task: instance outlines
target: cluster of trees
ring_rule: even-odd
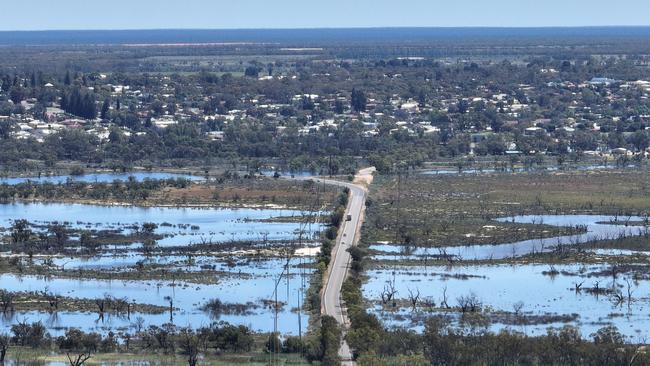
[[[95,94],[80,87],[74,87],[69,91],[64,91],[61,97],[60,104],[61,108],[68,113],[87,119],[95,119],[97,116],[97,107]]]
[[[502,363],[511,364],[577,365],[618,365],[623,366],[647,364],[650,360],[643,348],[625,343],[624,338],[614,326],[604,327],[591,336],[591,340],[584,340],[578,329],[568,326],[558,330],[549,330],[548,335],[537,337],[528,337],[521,334],[506,332],[495,334],[473,334],[451,329],[441,319],[430,319],[426,325],[423,337],[423,351],[431,365],[476,365]]]
[[[354,110],[358,112],[364,112],[366,109],[367,103],[367,99],[365,93],[361,90],[353,89],[351,95],[351,105]]]
[[[36,231],[32,230],[32,225],[26,219],[20,219],[14,221],[10,229],[13,250],[21,250],[29,253],[33,253],[38,251],[45,252],[49,251],[60,252],[64,250],[69,238],[70,233],[68,227],[62,224],[55,222],[48,225],[41,231]],[[81,232],[79,244],[85,249],[94,249],[95,244],[88,232]]]
[[[103,336],[95,332],[87,333],[75,328],[69,328],[63,336],[51,337],[43,324],[39,322],[31,323],[24,321],[11,326],[11,335],[0,335],[0,356],[4,357],[11,346],[42,348],[54,347],[61,352],[80,354],[85,361],[93,354],[99,352],[128,352],[139,349],[152,351],[158,351],[168,354],[182,354],[187,356],[190,366],[195,366],[198,354],[212,352],[216,354],[249,352],[255,348],[255,342],[254,333],[248,328],[244,326],[236,326],[224,322],[216,323],[194,330],[176,327],[172,324],[166,324],[162,326],[152,326],[148,328],[134,327],[134,333],[122,332],[118,334],[111,332]],[[70,366],[82,366],[78,364]],[[5,360],[1,358],[0,362]]]
[[[139,183],[133,176],[126,181],[115,180],[111,183],[98,182],[94,183],[75,181],[71,179],[64,183],[57,184],[46,182],[42,183],[28,182],[13,185],[7,184],[0,184],[0,202],[9,202],[18,199],[43,199],[50,200],[76,198],[110,200],[146,200],[154,192],[167,187],[185,188],[192,184],[190,180],[181,177],[160,180],[147,178]]]
[[[309,353],[307,358],[311,361],[317,360],[321,361],[321,365],[326,366],[339,366],[341,361],[338,353],[340,346],[342,333],[334,317],[326,316],[321,317],[321,326],[319,332],[317,343],[315,348],[316,352]]]
[[[39,348],[53,348],[61,352],[79,354],[84,361],[97,352],[131,352],[139,350],[155,351],[173,355],[178,354],[185,355],[190,366],[195,366],[199,355],[232,353],[239,354],[254,351],[256,346],[255,335],[247,326],[237,326],[224,322],[214,323],[209,326],[196,329],[180,328],[170,324],[145,328],[136,322],[132,333],[127,332],[100,334],[93,332],[88,333],[76,328],[69,328],[63,336],[51,337],[41,322],[30,323],[23,321],[11,326],[11,334],[0,334],[0,362],[4,361],[4,357],[11,346]],[[270,336],[263,349],[266,352],[301,353],[311,362],[318,361],[325,366],[339,365],[338,348],[342,337],[336,319],[326,316],[321,319],[322,325],[316,335],[310,338],[286,337],[283,341],[276,335]]]
[[[283,340],[276,334],[271,334],[266,343],[266,351],[273,353],[301,353],[310,363],[317,362],[324,366],[339,366],[341,361],[338,353],[341,340],[341,331],[335,319],[329,316],[323,316],[320,320],[320,328],[312,335],[306,338],[291,336],[287,337]]]

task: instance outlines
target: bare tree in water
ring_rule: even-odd
[[[90,353],[85,353],[85,352],[79,354],[75,356],[71,356],[69,352],[66,354],[69,361],[69,365],[72,366],[83,366],[91,357]]]

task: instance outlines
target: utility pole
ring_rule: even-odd
[[[269,365],[277,365],[279,361],[279,351],[276,346],[275,340],[279,338],[278,325],[279,309],[278,290],[284,276],[286,276],[287,284],[287,304],[288,306],[291,298],[290,291],[290,270],[291,262],[296,250],[296,242],[292,241],[290,247],[286,253],[286,262],[281,273],[275,280],[274,292],[272,297],[274,305],[274,322],[273,331],[269,338],[270,343],[269,358]],[[321,190],[317,184],[317,195],[307,209],[308,213],[302,212],[298,233],[297,244],[298,249],[302,247],[302,239],[308,229],[311,233],[311,225],[313,220],[321,215],[321,210],[319,204],[321,200]],[[299,258],[299,264],[300,286],[298,290],[298,324],[299,338],[302,342],[302,300],[305,290],[305,270],[303,264],[302,258]],[[301,345],[301,354],[305,353]],[[313,212],[316,208],[319,212]]]
[[[302,258],[299,259],[300,271],[300,283],[301,283],[297,301],[298,305],[298,323],[299,337],[301,349],[301,355],[303,355],[302,338],[302,306],[301,301],[303,296],[304,284],[304,270],[302,260]]]
[[[396,245],[399,241],[400,217],[401,185],[401,170],[398,166],[397,171],[398,176],[397,189],[396,210],[396,214],[395,235],[395,243]]]
[[[275,349],[276,345],[275,341],[278,336],[278,320],[279,312],[278,289],[280,284],[282,280],[285,275],[285,271],[288,273],[292,256],[291,251],[289,251],[287,256],[287,260],[286,264],[281,272],[275,281],[274,291],[273,295],[274,301],[274,326],[273,333],[269,340],[270,342],[270,359],[272,360],[273,364],[277,364],[279,361],[279,350]],[[289,300],[287,297],[287,304]]]
[[[277,352],[276,346],[276,342],[275,341],[277,336],[278,330],[278,293],[277,288],[279,284],[281,277],[282,276],[280,276],[277,281],[274,294],[275,298],[274,307],[274,329],[273,336],[271,342],[272,353],[274,354],[274,365],[276,364],[275,355]]]
[[[333,175],[332,172],[332,154],[330,154],[329,157],[329,176],[331,179]]]
[[[290,260],[291,254],[288,250],[287,253],[287,260],[286,269],[287,273],[286,277],[286,281],[287,289],[286,287],[287,293],[287,305],[289,304],[290,294]]]

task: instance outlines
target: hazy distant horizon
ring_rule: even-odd
[[[168,28],[95,28],[79,29],[75,28],[63,29],[24,29],[18,30],[4,29],[0,28],[0,33],[13,33],[58,32],[71,32],[75,31],[84,32],[98,32],[147,31],[262,31],[266,30],[275,31],[287,31],[308,30],[312,31],[323,30],[382,30],[418,29],[441,30],[479,30],[483,29],[502,30],[511,30],[528,29],[539,30],[586,29],[639,28],[641,29],[646,28],[650,29],[650,24],[646,25],[630,25],[611,24],[607,25],[593,25],[557,26],[553,25],[543,26],[483,26],[479,25],[475,26],[357,26],[291,27],[255,27],[211,28],[172,27]]]
[[[389,0],[331,0],[324,2],[297,0],[277,0],[272,3],[264,0],[243,0],[235,1],[213,0],[114,0],[109,3],[83,0],[34,0],[3,4],[3,11],[0,15],[0,30],[9,31],[90,30],[208,29],[292,29],[418,27],[583,27],[606,26],[650,26],[650,3],[646,0],[619,0],[614,4],[609,0],[547,0],[542,3],[531,0],[494,0],[489,2],[478,0],[461,2],[445,0],[415,0],[399,3]]]
[[[362,43],[380,44],[384,43],[419,44],[459,42],[472,43],[479,41],[516,42],[525,39],[537,40],[543,43],[561,39],[565,40],[606,39],[613,40],[650,39],[650,26],[594,26],[592,27],[364,27],[330,28],[204,29],[167,29],[83,30],[8,31],[0,31],[0,45],[107,44],[164,44],[239,43],[272,43],[302,45],[316,45]]]

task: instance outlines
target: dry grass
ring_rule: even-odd
[[[85,364],[90,365],[137,365],[148,364],[164,366],[184,366],[188,365],[186,356],[179,354],[137,353],[126,352],[122,353],[95,353]],[[247,353],[215,355],[212,349],[207,354],[203,355],[199,361],[200,365],[220,366],[233,365],[268,365],[269,354],[257,351]],[[46,350],[14,347],[10,349],[7,356],[9,360],[18,360],[22,363],[35,365],[47,363],[67,364],[68,360],[66,354],[53,354]],[[280,365],[308,365],[308,363],[298,355],[292,354],[282,354],[278,356]]]
[[[256,178],[254,179],[245,179],[229,180],[217,183],[213,182],[206,184],[194,184],[184,189],[170,187],[155,193],[148,199],[148,203],[173,204],[208,204],[224,206],[251,206],[260,205],[302,208],[313,206],[317,196],[321,196],[319,204],[322,208],[328,207],[335,201],[337,193],[336,189],[315,185],[310,182],[292,181],[269,178]]]
[[[36,198],[29,198],[34,201],[52,201],[103,205],[104,204],[125,204],[143,206],[193,206],[224,207],[277,207],[301,209],[321,209],[326,210],[332,208],[340,189],[335,187],[320,185],[305,181],[291,181],[282,179],[264,178],[252,178],[250,179],[235,179],[218,182],[195,182],[185,188],[166,187],[156,191],[150,191],[147,199],[92,199],[81,197],[73,192],[66,192],[66,196],[58,197],[52,199]],[[95,189],[90,185],[89,190]]]
[[[566,173],[442,176],[429,176],[411,175],[402,179],[398,196],[398,177],[380,176],[371,187],[372,206],[369,210],[365,236],[368,241],[388,240],[393,241],[415,240],[418,244],[434,246],[509,242],[522,239],[555,236],[559,229],[542,225],[519,225],[493,222],[493,218],[524,214],[564,214],[577,213],[594,214],[643,215],[650,210],[650,181],[645,174],[629,171],[619,172],[609,171],[605,172],[584,172]],[[395,219],[399,212],[400,220]]]

